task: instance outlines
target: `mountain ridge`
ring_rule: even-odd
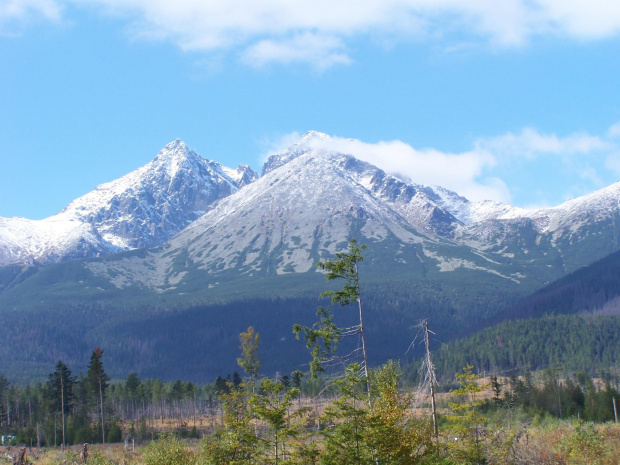
[[[0,274],[15,284],[0,293],[0,318],[24,333],[22,337],[0,327],[0,349],[4,340],[19,344],[33,344],[38,364],[48,359],[42,342],[27,339],[30,335],[63,334],[63,356],[72,357],[85,344],[95,343],[140,364],[143,373],[158,374],[156,341],[166,348],[166,368],[180,373],[199,361],[194,354],[206,353],[214,347],[237,348],[239,331],[252,325],[266,333],[265,350],[275,354],[289,351],[290,325],[296,320],[311,323],[319,295],[327,285],[314,264],[346,249],[351,237],[366,245],[361,278],[368,307],[369,337],[381,345],[378,357],[390,357],[411,339],[410,329],[418,319],[433,317],[437,330],[455,335],[502,311],[518,299],[580,267],[619,249],[618,184],[550,209],[529,211],[496,202],[472,202],[445,188],[419,185],[392,175],[349,154],[329,149],[330,138],[314,133],[267,161],[263,175],[233,192],[209,203],[204,213],[166,241],[152,247],[55,264],[38,271],[11,268]],[[89,338],[67,343],[67,322]],[[235,180],[230,175],[220,178],[225,187]],[[242,168],[238,171],[240,178],[248,173]],[[141,363],[143,351],[149,361]]]
[[[91,257],[160,244],[174,235],[206,211],[211,203],[234,192],[256,179],[257,175],[248,165],[242,165],[236,170],[224,167],[219,163],[204,159],[178,139],[164,146],[152,161],[120,178],[98,186],[92,191],[74,200],[59,213],[43,220],[30,220],[23,218],[0,218],[0,265],[39,262],[47,264],[68,259]],[[20,242],[20,236],[26,238],[25,244]]]

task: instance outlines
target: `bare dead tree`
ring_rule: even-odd
[[[435,369],[432,361],[430,347],[430,334],[436,334],[428,329],[428,320],[424,319],[416,326],[418,332],[410,345],[410,348],[414,346],[417,340],[421,338],[425,349],[425,355],[419,369],[419,374],[420,380],[414,398],[417,406],[422,398],[427,397],[425,396],[430,394],[433,428],[436,441],[438,437],[438,427],[436,410],[435,393],[436,378]]]

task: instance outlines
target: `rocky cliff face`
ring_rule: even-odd
[[[526,210],[492,201],[472,202],[440,186],[424,186],[392,175],[356,158],[354,153],[340,153],[330,146],[330,136],[310,131],[284,152],[271,156],[264,166],[261,178],[245,164],[235,170],[204,159],[178,140],[167,145],[151,163],[80,198],[56,216],[36,222],[19,218],[0,218],[0,264],[22,263],[32,259],[45,262],[109,254],[117,251],[162,245],[164,249],[148,251],[148,261],[133,256],[131,267],[124,269],[124,261],[93,265],[101,277],[114,267],[117,285],[127,287],[135,283],[166,290],[173,283],[180,285],[199,269],[215,277],[225,272],[247,275],[258,273],[288,274],[308,272],[318,260],[340,250],[350,237],[380,244],[395,255],[381,258],[404,264],[422,274],[477,270],[517,282],[531,279],[541,285],[620,248],[620,183],[553,208]]]
[[[252,182],[258,177],[246,164],[235,170],[201,157],[178,139],[165,146],[151,162],[119,179],[99,186],[89,193],[75,200],[57,215],[40,221],[34,221],[21,218],[0,218],[0,265],[25,262],[33,260],[48,263],[69,259],[104,255],[114,252],[158,245],[169,239],[207,211],[214,202],[235,192],[241,187]]]
[[[345,248],[348,239],[354,237],[361,242],[372,242],[386,273],[409,273],[418,278],[474,271],[518,284],[527,282],[534,288],[620,248],[617,198],[620,194],[620,184],[550,209],[526,210],[495,202],[471,202],[455,193],[437,186],[423,186],[388,174],[376,167],[347,154],[329,150],[329,136],[317,133],[309,133],[284,152],[270,157],[263,169],[263,176],[240,191],[218,201],[202,216],[165,244],[162,250],[150,250],[146,256],[88,265],[97,276],[115,275],[114,285],[121,288],[137,285],[161,291],[183,288],[183,282],[209,282],[215,287],[219,276],[261,276],[311,272],[318,261]]]

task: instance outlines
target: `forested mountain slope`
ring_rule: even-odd
[[[207,205],[203,214],[163,244],[96,258],[63,262],[41,269],[27,264],[0,270],[0,279],[10,283],[0,290],[0,351],[15,370],[28,366],[32,373],[60,358],[73,361],[90,352],[83,347],[93,345],[122,354],[111,368],[121,376],[133,366],[152,376],[173,376],[206,381],[234,365],[238,333],[251,325],[264,332],[264,351],[275,356],[264,366],[286,368],[302,363],[288,332],[294,322],[313,320],[319,293],[328,287],[315,264],[345,249],[350,238],[367,245],[360,275],[368,310],[369,338],[376,348],[368,350],[373,363],[402,355],[413,336],[413,328],[419,319],[432,317],[435,328],[447,341],[501,314],[515,301],[574,270],[618,249],[620,183],[550,209],[525,210],[494,202],[472,202],[439,186],[425,186],[391,175],[349,154],[332,150],[328,135],[308,132],[297,144],[267,160],[261,177]],[[180,177],[188,165],[170,160],[164,172]],[[225,188],[235,180],[228,170],[215,166]],[[29,346],[25,351],[12,351],[12,347]]]

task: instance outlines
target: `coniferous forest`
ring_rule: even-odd
[[[504,322],[470,337],[429,350],[438,337],[429,321],[420,322],[415,342],[420,356],[405,365],[393,360],[372,368],[366,355],[375,350],[363,320],[363,308],[357,267],[364,249],[352,241],[349,250],[321,263],[326,278],[342,285],[321,294],[332,304],[318,307],[314,321],[295,324],[293,329],[309,361],[309,371],[265,373],[260,333],[251,326],[239,333],[236,363],[207,384],[144,378],[133,372],[123,379],[111,379],[107,372],[108,352],[96,346],[83,366],[70,366],[59,360],[42,382],[18,383],[0,373],[0,434],[6,457],[11,463],[174,464],[568,464],[616,464],[620,455],[620,428],[617,423],[620,382],[617,369],[618,317],[564,315]],[[344,311],[350,316],[343,320],[334,317]]]

